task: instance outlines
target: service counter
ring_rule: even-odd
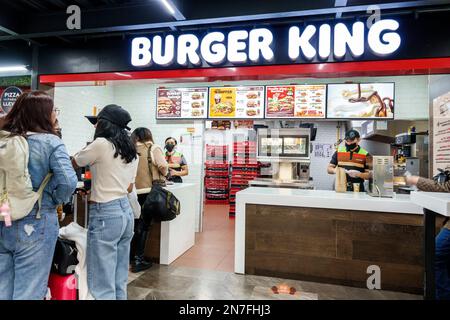
[[[381,273],[381,289],[422,294],[424,276],[423,239],[424,235],[422,207],[411,202],[410,195],[396,194],[394,198],[376,198],[363,193],[337,193],[333,191],[251,187],[236,194],[235,273],[251,274],[361,287],[367,287],[367,280],[372,273],[370,266],[379,266]],[[436,230],[442,225],[442,219],[437,219]]]
[[[145,256],[160,264],[168,265],[192,247],[195,243],[195,227],[196,207],[195,203],[196,199],[195,194],[197,189],[195,184],[191,183],[177,183],[166,187],[165,188],[174,194],[180,200],[180,214],[173,221],[162,222],[153,224],[147,242]],[[151,188],[146,189],[141,189],[137,190],[138,194],[149,193]]]

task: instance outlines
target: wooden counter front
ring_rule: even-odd
[[[373,264],[381,268],[381,289],[419,294],[423,293],[423,216],[414,214],[388,213],[316,208],[278,206],[246,204],[245,241],[245,274],[252,274],[367,288],[367,268]],[[442,224],[442,218],[437,223],[437,230]]]

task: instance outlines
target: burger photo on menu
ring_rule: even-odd
[[[199,117],[203,115],[203,110],[197,109],[195,109],[191,111],[192,118],[193,117]]]
[[[269,98],[268,105],[268,109],[269,113],[293,114],[294,108],[294,97],[292,96],[286,96],[282,98],[278,98],[278,96],[274,94],[274,98]]]
[[[214,105],[213,108],[213,112],[216,114],[224,114],[222,115],[232,114],[234,111],[234,107],[232,103],[228,101],[226,102],[220,102]]]
[[[247,101],[247,107],[259,107],[260,104],[258,100],[251,100]]]
[[[198,101],[195,101],[191,103],[191,107],[194,108],[200,108],[202,105],[202,103]]]
[[[252,108],[248,108],[246,112],[247,116],[252,117],[259,115],[259,109]]]
[[[180,112],[175,104],[173,104],[172,100],[166,97],[159,97],[158,100],[157,105],[157,109],[158,115],[169,115],[171,114],[176,115],[180,113]]]
[[[250,91],[252,92],[248,92],[246,95],[247,99],[257,99],[259,96],[260,95],[256,92]]]
[[[191,99],[194,100],[198,100],[202,98],[202,95],[200,93],[194,92],[193,94],[192,92]]]

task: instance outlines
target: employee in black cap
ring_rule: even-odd
[[[133,237],[134,215],[128,199],[128,194],[133,188],[135,181],[138,165],[136,148],[127,130],[129,130],[128,124],[131,120],[130,114],[120,106],[114,105],[108,105],[102,109],[97,118],[94,141],[73,156],[73,163],[75,167],[84,167],[89,166],[92,174],[92,184],[89,205],[89,227],[87,237],[87,269],[89,290],[95,299],[102,300],[126,300],[130,250],[130,243]]]
[[[356,130],[352,129],[347,131],[345,137],[345,145],[339,147],[333,155],[326,171],[330,174],[336,174],[336,167],[340,167],[346,169],[347,183],[347,191],[354,191],[354,183],[359,183],[359,191],[364,192],[364,180],[369,179],[369,173],[367,169],[367,158],[370,154],[359,145],[361,140],[359,132]]]

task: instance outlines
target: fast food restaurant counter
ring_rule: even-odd
[[[367,267],[375,265],[381,268],[381,289],[412,293],[423,294],[423,211],[421,207],[411,202],[409,195],[397,194],[392,198],[382,198],[372,197],[364,193],[337,193],[333,191],[251,187],[236,194],[235,259],[235,273],[252,274],[361,287],[366,288],[368,278],[371,274]],[[441,224],[442,220],[436,222],[437,227]]]

